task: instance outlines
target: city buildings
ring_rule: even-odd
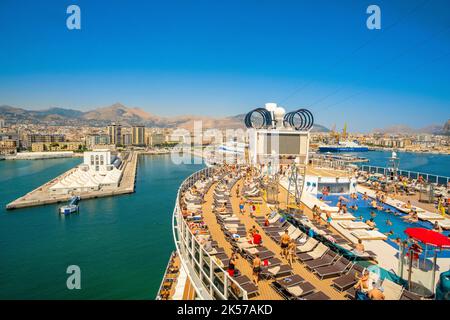
[[[122,144],[122,128],[120,124],[117,124],[113,123],[107,127],[108,134],[110,139],[110,143],[115,145],[119,145]]]
[[[132,129],[132,144],[136,146],[144,146],[145,144],[145,127],[140,125],[141,126],[133,126]]]

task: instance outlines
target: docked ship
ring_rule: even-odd
[[[353,141],[342,141],[335,145],[320,145],[318,149],[319,149],[320,152],[366,152],[370,149],[366,146],[362,146],[359,144]]]
[[[245,116],[249,144],[245,151],[245,164],[223,163],[201,169],[184,180],[178,189],[172,219],[172,228],[176,251],[172,254],[156,298],[162,300],[246,300],[250,299],[265,300],[283,299],[290,300],[338,300],[355,299],[359,295],[354,288],[358,275],[369,273],[369,286],[382,288],[386,300],[419,300],[434,294],[434,279],[440,278],[435,265],[424,271],[411,262],[412,257],[403,245],[396,247],[389,243],[387,235],[371,228],[350,213],[322,200],[323,189],[335,200],[344,196],[363,192],[375,198],[371,189],[359,189],[352,171],[310,166],[309,161],[309,137],[313,122],[312,114],[306,108],[286,113],[283,109],[271,103],[254,110]],[[280,252],[281,237],[286,233],[295,247],[295,254],[291,264]],[[421,219],[437,219],[432,213],[421,213]],[[312,215],[312,210],[319,210],[319,220]],[[368,249],[360,251],[356,248],[362,243]],[[445,219],[442,223],[450,228],[450,219]],[[426,263],[437,263],[425,255]],[[430,284],[429,291],[423,290],[423,284]],[[397,219],[399,224],[402,219],[393,215],[390,219]],[[239,214],[244,200],[244,214]],[[395,205],[404,210],[397,200]],[[434,227],[428,222],[429,231]]]
[[[247,144],[240,142],[231,141],[215,146],[210,146],[208,154],[205,158],[205,162],[206,166],[211,167],[219,165],[225,162],[229,163],[231,162],[239,164],[243,164],[245,161],[245,151],[247,147]]]

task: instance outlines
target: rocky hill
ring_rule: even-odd
[[[113,122],[119,123],[125,126],[129,126],[139,124],[149,127],[172,128],[177,127],[181,128],[192,129],[195,121],[202,121],[203,128],[232,129],[243,128],[245,114],[241,114],[234,116],[216,118],[212,117],[192,115],[188,115],[169,117],[163,117],[151,114],[139,108],[130,108],[118,103],[110,106],[96,109],[90,111],[84,112],[72,109],[56,108],[52,108],[45,110],[28,110],[4,105],[0,107],[0,117],[4,118],[7,123],[27,123],[55,125],[105,126]],[[312,131],[321,132],[326,132],[330,130],[320,125],[315,125]]]

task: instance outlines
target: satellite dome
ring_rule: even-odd
[[[271,112],[276,110],[277,108],[277,104],[275,103],[266,103],[265,106],[266,110],[270,111]]]

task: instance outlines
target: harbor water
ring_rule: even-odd
[[[0,211],[0,299],[155,299],[170,253],[174,248],[171,224],[171,219],[176,193],[181,182],[193,172],[199,170],[203,165],[174,165],[168,155],[155,156],[141,156],[139,160],[135,194],[81,201],[79,213],[64,217],[58,214],[59,205],[53,205],[8,211],[4,210],[6,204],[81,162],[79,158],[40,160],[0,161]],[[406,170],[421,171],[450,176],[450,156],[425,154],[400,153],[400,167]],[[68,276],[66,270],[69,265],[78,265],[81,269],[81,290],[68,290],[66,284]],[[386,166],[390,152],[377,152],[357,153],[371,159],[369,165]]]
[[[156,295],[170,254],[174,248],[171,220],[177,189],[182,181],[193,172],[200,169],[202,165],[174,165],[168,155],[161,156],[141,156],[139,160],[135,194],[80,201],[80,213],[67,216],[58,215],[59,205],[54,205],[9,211],[5,211],[5,204],[35,188],[81,162],[79,158],[43,160],[0,161],[1,204],[0,225],[0,299],[154,299]],[[66,272],[68,265],[78,265],[81,270],[81,290],[67,290],[66,281],[69,276]]]

